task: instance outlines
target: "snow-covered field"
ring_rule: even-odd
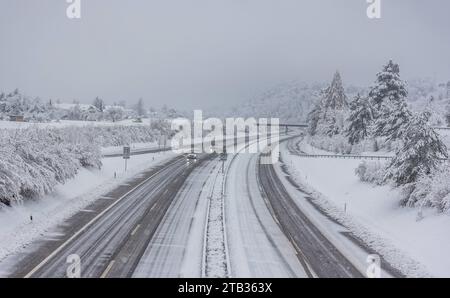
[[[142,123],[138,123],[131,119],[128,119],[120,121],[115,122],[107,121],[83,121],[65,120],[40,123],[28,122],[14,122],[10,121],[0,120],[0,129],[12,129],[34,127],[45,128],[50,127],[61,128],[59,127],[75,126],[79,127],[88,126],[107,126],[130,125],[150,125],[150,119],[142,119]]]
[[[327,202],[322,206],[342,222],[350,224],[350,229],[368,244],[380,252],[392,255],[384,255],[395,267],[403,269],[405,274],[418,275],[424,275],[428,273],[434,276],[445,277],[450,276],[450,258],[446,257],[450,247],[450,216],[443,214],[438,214],[433,210],[425,210],[423,219],[418,221],[418,209],[399,207],[399,192],[389,186],[376,186],[361,182],[355,174],[355,169],[360,162],[359,160],[343,159],[322,159],[304,158],[289,154],[287,150],[283,150],[282,157],[290,172],[298,183],[305,186],[314,194]],[[414,268],[401,262],[411,258],[421,263]],[[302,150],[309,152],[314,149],[306,144],[302,144]]]
[[[102,170],[90,170],[83,167],[76,176],[65,184],[57,186],[54,193],[34,202],[28,201],[20,205],[16,205],[11,208],[4,208],[0,210],[0,260],[11,254],[15,253],[24,248],[34,240],[44,235],[48,234],[60,223],[75,213],[81,210],[104,194],[113,189],[144,170],[173,157],[175,153],[169,152],[164,152],[134,156],[129,160],[127,172],[124,172],[124,162],[122,157],[102,159],[103,165]],[[33,221],[29,220],[31,215],[33,216]],[[113,177],[116,172],[116,178]]]

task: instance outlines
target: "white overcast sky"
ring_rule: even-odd
[[[450,80],[450,0],[382,0],[382,19],[370,20],[366,15],[367,2],[363,0],[82,0],[82,19],[70,21],[66,16],[66,0],[0,0],[0,90],[9,91],[17,87],[28,95],[49,98],[89,102],[98,95],[110,102],[124,100],[132,104],[141,96],[149,105],[160,106],[164,103],[188,109],[238,103],[273,85],[288,80],[329,81],[335,69],[341,70],[344,82],[362,85],[370,84],[381,65],[391,58],[399,63],[404,77],[434,77],[440,80]]]

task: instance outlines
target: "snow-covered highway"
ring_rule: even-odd
[[[67,259],[68,255],[77,254],[81,260],[81,276],[86,277],[105,277],[112,273],[118,276],[130,276],[133,271],[153,234],[179,188],[183,185],[184,181],[195,166],[187,165],[184,157],[177,157],[156,170],[148,173],[148,177],[123,196],[117,199],[105,209],[100,211],[96,216],[87,223],[73,232],[70,238],[64,240],[58,247],[51,251],[44,244],[34,253],[32,258],[25,259],[16,266],[17,270],[12,276],[38,277],[64,277],[68,268]]]
[[[244,153],[235,155],[229,170],[226,187],[226,209],[228,241],[231,260],[231,275],[237,277],[306,277],[307,275],[301,264],[298,260],[294,248],[272,217],[262,197],[257,180],[257,167],[258,155]]]
[[[362,273],[332,244],[308,218],[295,203],[285,188],[276,173],[272,165],[263,165],[259,164],[258,170],[261,183],[265,198],[269,201],[274,215],[282,228],[293,244],[296,249],[298,257],[307,270],[309,277],[363,277]]]
[[[314,225],[295,203],[281,180],[286,178],[274,170],[274,166],[260,164],[261,154],[247,153],[250,146],[256,146],[257,142],[253,140],[248,144],[238,143],[236,154],[228,154],[228,159],[222,162],[215,154],[201,155],[197,161],[187,162],[186,156],[179,156],[163,163],[155,169],[143,172],[137,182],[122,186],[120,195],[109,194],[110,205],[93,205],[68,221],[62,237],[36,243],[36,250],[17,262],[10,276],[40,277],[65,277],[70,264],[66,261],[69,256],[75,254],[81,258],[81,277],[363,277],[362,273]]]
[[[218,170],[218,159],[211,159],[206,161],[194,170],[178,193],[174,201],[161,223],[142,257],[140,262],[133,275],[135,277],[199,277],[202,273],[202,267],[204,235],[208,196],[208,181]]]

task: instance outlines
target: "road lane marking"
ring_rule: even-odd
[[[115,260],[112,260],[107,267],[100,277],[101,278],[106,278],[108,274],[112,268],[115,262]]]
[[[277,217],[275,217],[277,216],[273,217],[274,221],[279,225],[277,226],[281,226],[281,225]]]
[[[138,224],[133,231],[132,230],[131,236],[134,236],[140,227],[140,224]]]
[[[306,268],[304,268],[305,272],[309,277],[316,278],[318,277],[312,269],[307,260],[303,252],[297,244],[292,236],[289,235],[289,240],[294,247],[296,249],[294,249],[297,256],[301,258],[305,266],[302,267],[305,267],[306,265]],[[300,263],[302,263],[301,260]]]
[[[75,239],[94,223],[105,214],[114,207],[125,198],[135,191],[150,180],[162,172],[163,168],[140,183],[114,202],[85,225],[67,240],[56,249],[35,267],[27,274],[23,278],[29,278],[46,264],[50,260],[57,254],[72,241]],[[177,159],[167,166],[172,166],[182,159]]]

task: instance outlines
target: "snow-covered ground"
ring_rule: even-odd
[[[134,156],[128,161],[128,167],[127,172],[124,172],[124,161],[121,157],[102,159],[103,165],[102,170],[90,170],[82,168],[76,176],[65,184],[57,186],[56,191],[52,194],[34,202],[27,202],[21,205],[17,205],[10,208],[4,208],[0,210],[0,260],[24,248],[33,241],[46,234],[51,233],[52,229],[78,211],[82,210],[92,202],[132,177],[143,171],[175,156],[173,152],[166,152],[156,153]],[[33,222],[30,221],[30,215],[33,215]],[[113,177],[116,172],[116,178]]]
[[[450,129],[439,129],[441,130],[436,130],[436,131],[439,135],[441,138],[441,139],[447,147],[447,149],[449,149],[450,151]]]
[[[434,276],[450,276],[450,258],[447,257],[447,253],[450,249],[450,216],[443,214],[437,214],[432,210],[424,210],[424,219],[417,221],[417,209],[404,208],[399,206],[399,191],[388,186],[376,186],[361,182],[355,174],[355,169],[360,162],[359,160],[343,159],[320,159],[304,158],[289,154],[286,150],[282,150],[282,157],[289,171],[300,185],[305,186],[314,196],[320,198],[315,202],[319,204],[373,248],[383,255],[389,262],[409,275],[422,276],[428,273]],[[302,142],[301,149],[310,153],[319,151]],[[410,263],[410,259],[415,260],[421,264]]]
[[[14,122],[10,121],[0,120],[0,129],[12,129],[34,127],[44,128],[51,127],[55,127],[57,128],[71,126],[76,126],[80,127],[87,126],[106,126],[129,125],[150,125],[150,119],[142,119],[142,123],[137,123],[132,119],[128,119],[120,121],[115,122],[107,121],[83,121],[65,120],[40,123],[28,122]]]

